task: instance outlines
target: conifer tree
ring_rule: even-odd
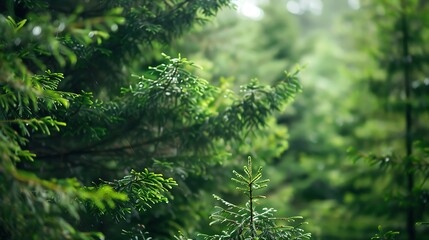
[[[288,73],[275,86],[264,86],[255,81],[243,86],[240,95],[214,86],[192,73],[193,63],[182,57],[160,57],[159,47],[188,29],[195,23],[215,14],[219,8],[229,5],[227,0],[203,1],[176,0],[170,1],[127,0],[115,1],[77,1],[6,0],[0,7],[0,171],[0,237],[6,239],[100,239],[104,236],[111,239],[127,237],[147,239],[148,232],[157,239],[170,238],[179,230],[189,231],[195,228],[197,197],[202,185],[194,183],[211,178],[210,173],[228,154],[227,144],[240,141],[250,131],[263,127],[268,116],[291,100],[300,89],[296,73]],[[158,63],[146,70],[152,60]],[[162,202],[169,202],[164,205],[155,205]]]
[[[383,224],[399,231],[401,235],[411,240],[427,238],[427,228],[421,226],[416,229],[416,224],[427,221],[427,211],[428,191],[427,180],[429,176],[428,165],[427,136],[429,128],[427,124],[428,110],[427,106],[429,81],[427,80],[428,58],[426,43],[428,39],[427,22],[429,6],[425,1],[403,0],[395,1],[365,2],[365,10],[375,24],[370,29],[377,37],[375,42],[370,39],[366,39],[366,43],[371,42],[369,49],[379,68],[370,73],[368,84],[368,92],[374,94],[369,97],[373,103],[380,103],[371,107],[371,118],[364,124],[378,126],[378,130],[362,141],[362,148],[368,149],[365,153],[352,151],[356,159],[364,159],[381,168],[382,172],[367,173],[373,176],[371,186],[377,185],[386,187],[382,195],[376,200],[377,193],[371,191],[371,200],[377,202],[385,200],[388,204],[372,206],[368,204],[366,210],[372,212],[377,212],[390,218]]]
[[[211,216],[212,221],[211,224],[221,224],[225,226],[221,234],[209,235],[203,235],[204,239],[248,239],[252,240],[263,239],[269,240],[280,239],[288,240],[289,239],[298,239],[302,240],[311,238],[311,233],[306,233],[299,227],[306,222],[302,222],[294,223],[302,218],[301,216],[291,217],[275,217],[276,210],[273,208],[261,207],[259,201],[266,197],[258,194],[256,192],[266,187],[269,179],[262,179],[262,167],[257,168],[255,173],[253,169],[251,156],[249,156],[247,166],[244,166],[244,174],[233,171],[235,178],[230,179],[238,185],[236,189],[246,195],[247,200],[244,207],[227,201],[216,195],[213,196],[222,203],[222,206],[217,206],[215,211]],[[290,226],[291,222],[296,226]],[[278,222],[283,222],[283,225]]]

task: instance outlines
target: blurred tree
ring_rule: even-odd
[[[283,70],[292,68],[303,51],[304,44],[300,45],[296,45],[298,36],[298,30],[295,19],[289,14],[285,14],[285,7],[278,7],[283,1],[275,0],[264,6],[260,6],[264,17],[250,17],[237,13],[237,10],[231,9],[226,9],[220,12],[212,22],[206,25],[197,27],[190,33],[181,38],[174,41],[174,45],[173,52],[185,52],[194,59],[200,59],[201,64],[207,71],[208,77],[214,81],[219,81],[222,77],[229,78],[226,80],[234,82],[238,85],[249,82],[253,78],[257,78],[269,83],[273,82],[283,76]]]
[[[427,106],[429,81],[427,81],[428,61],[427,48],[428,34],[427,27],[429,7],[425,1],[409,1],[399,0],[397,1],[364,2],[365,12],[371,21],[377,24],[365,26],[366,31],[372,32],[378,38],[364,40],[369,51],[378,64],[378,68],[369,74],[368,91],[376,104],[369,113],[367,121],[358,130],[362,148],[369,151],[356,156],[369,160],[373,164],[379,166],[383,172],[373,179],[367,189],[371,190],[375,181],[384,187],[382,191],[370,193],[372,197],[364,201],[375,200],[375,196],[379,196],[379,203],[386,199],[387,204],[367,207],[370,212],[376,212],[370,208],[378,207],[376,211],[388,218],[385,225],[400,230],[401,234],[409,239],[426,239],[429,235],[427,229],[420,227],[416,233],[416,222],[425,220],[428,197],[428,187],[425,180],[429,177],[428,167],[427,137],[429,128],[427,121],[429,115]]]

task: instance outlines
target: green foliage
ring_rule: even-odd
[[[110,182],[105,182],[106,186],[109,186],[118,192],[125,194],[129,198],[127,202],[122,202],[118,204],[118,210],[114,210],[117,212],[116,218],[128,219],[130,212],[141,212],[155,204],[163,202],[168,203],[168,197],[166,196],[173,186],[177,186],[177,183],[171,178],[163,178],[162,174],[158,174],[150,172],[146,169],[142,172],[137,172],[132,169],[130,173],[121,179]]]
[[[82,46],[97,43],[99,44],[110,35],[106,32],[109,31],[111,26],[120,24],[124,22],[124,18],[120,16],[122,10],[119,8],[113,8],[99,16],[83,17],[83,5],[76,5],[74,11],[67,15],[63,13],[55,15],[53,12],[49,12],[49,4],[43,6],[39,6],[32,9],[33,12],[27,16],[31,21],[24,19],[17,23],[11,16],[6,17],[2,15],[0,22],[0,29],[3,33],[0,41],[1,43],[2,55],[9,58],[10,62],[1,67],[13,70],[8,74],[14,74],[16,70],[20,70],[21,74],[26,72],[24,63],[16,59],[22,58],[28,60],[33,64],[42,69],[47,67],[43,61],[43,56],[52,56],[62,67],[68,62],[74,64],[76,64],[78,56],[74,50],[75,46],[70,46],[70,41]],[[39,1],[27,1],[21,4],[25,7]],[[39,12],[41,15],[36,16]]]
[[[274,216],[276,209],[263,207],[260,211],[256,206],[259,204],[259,200],[265,198],[265,196],[255,194],[256,191],[267,187],[268,179],[262,179],[262,169],[260,166],[255,173],[253,171],[252,160],[249,156],[247,166],[244,166],[244,174],[233,171],[236,177],[231,179],[234,182],[239,186],[236,189],[246,195],[247,201],[243,207],[229,202],[214,194],[215,199],[221,202],[224,206],[216,206],[217,210],[209,217],[213,220],[210,224],[223,224],[222,233],[210,236],[203,235],[204,239],[294,239],[311,239],[311,233],[306,233],[299,227],[306,222],[301,222],[293,226],[276,224],[281,221],[287,223],[294,222],[298,219],[303,219],[299,216],[286,218],[279,218]]]
[[[256,79],[241,88],[240,94],[235,94],[229,89],[227,96],[222,89],[209,84],[206,80],[196,77],[187,69],[195,64],[180,56],[176,58],[167,57],[167,63],[152,68],[148,76],[142,76],[137,84],[122,90],[123,96],[113,106],[123,109],[123,115],[118,116],[122,119],[138,118],[142,126],[157,126],[152,129],[146,127],[141,130],[145,132],[145,137],[140,140],[134,139],[135,145],[152,145],[157,141],[162,141],[167,146],[177,146],[173,149],[162,149],[163,145],[158,145],[153,157],[160,157],[156,152],[167,153],[162,157],[168,157],[170,152],[182,151],[186,155],[188,150],[205,151],[213,147],[217,141],[235,141],[243,139],[250,130],[263,127],[267,119],[273,111],[279,110],[285,104],[291,101],[300,90],[300,86],[297,76],[299,71],[292,73],[286,73],[283,79],[273,86],[260,85]],[[143,141],[139,143],[135,141]]]
[[[43,75],[31,74],[26,68],[21,58],[25,58],[26,54],[7,54],[10,49],[7,41],[14,41],[13,35],[12,39],[6,38],[1,40],[2,45],[0,83],[0,100],[2,108],[0,115],[0,149],[1,153],[0,172],[1,210],[0,220],[2,227],[0,232],[2,237],[13,239],[31,239],[62,238],[87,239],[101,238],[102,234],[94,232],[81,232],[75,229],[71,222],[79,219],[78,211],[80,211],[84,202],[89,202],[96,205],[100,209],[114,206],[114,201],[123,201],[127,199],[126,195],[115,192],[111,187],[104,187],[93,189],[87,189],[74,178],[45,180],[28,171],[20,170],[17,166],[20,162],[24,163],[36,160],[36,154],[25,148],[33,134],[51,135],[53,130],[58,131],[67,124],[55,119],[53,115],[39,116],[46,111],[53,111],[59,108],[67,108],[69,104],[65,96],[73,96],[74,94],[57,91],[58,84],[64,76],[59,73],[53,73],[48,70]],[[9,16],[6,21],[1,14],[1,28],[5,29],[5,34],[15,35],[24,31],[26,20],[17,23]],[[65,212],[69,213],[70,217],[60,215]],[[3,24],[10,23],[11,29]]]
[[[385,232],[381,226],[378,226],[378,231],[380,232],[376,234],[370,239],[373,240],[392,240],[396,239],[396,235],[399,235],[399,232],[391,231]]]
[[[227,9],[219,13],[213,24],[208,24],[185,36],[176,46],[182,54],[191,57],[204,67],[205,71],[198,73],[231,88],[238,89],[240,84],[249,84],[249,78],[257,76],[262,84],[274,83],[283,77],[281,70],[289,68],[298,62],[306,63],[306,69],[299,74],[300,82],[304,91],[298,95],[292,104],[282,109],[266,122],[266,127],[258,131],[252,131],[245,138],[245,143],[232,146],[233,155],[241,161],[241,156],[251,155],[264,160],[261,164],[270,176],[271,184],[263,191],[268,197],[266,204],[274,207],[280,215],[305,215],[313,223],[305,228],[317,239],[348,239],[352,236],[358,239],[368,238],[372,232],[372,228],[380,223],[355,218],[344,203],[342,184],[345,178],[355,172],[356,167],[345,160],[345,149],[353,139],[351,132],[354,124],[362,120],[350,111],[357,103],[356,96],[365,92],[355,86],[354,77],[362,75],[362,69],[371,68],[362,51],[357,53],[348,46],[351,40],[350,29],[346,26],[351,20],[342,17],[343,13],[355,13],[348,6],[347,1],[327,0],[323,1],[323,11],[321,15],[304,14],[300,15],[291,14],[286,7],[287,1],[256,1],[255,2],[264,13],[261,19],[255,20],[237,12]],[[223,184],[222,198],[239,197],[231,184]],[[340,27],[347,28],[345,34],[341,36]]]
[[[268,118],[292,99],[300,90],[297,72],[287,74],[272,86],[266,86],[254,81],[244,86],[238,95],[225,87],[216,87],[193,73],[194,64],[183,57],[174,58],[164,55],[164,59],[158,59],[158,44],[167,43],[197,22],[212,16],[223,6],[227,6],[230,1],[130,1],[49,1],[27,0],[1,2],[0,11],[0,176],[0,238],[11,239],[100,239],[104,237],[115,239],[124,237],[150,239],[148,232],[158,239],[169,239],[179,228],[186,233],[194,231],[203,203],[199,200],[208,194],[201,188],[215,183],[223,174],[216,174],[218,164],[229,155],[231,146],[241,144],[248,134],[265,126]],[[141,77],[129,78],[131,72],[141,73]],[[147,71],[147,65],[156,65]]]
[[[75,178],[55,179],[45,180],[28,170],[20,170],[28,166],[28,160],[37,163],[40,159],[28,146],[34,150],[34,139],[54,137],[60,129],[65,127],[70,120],[67,113],[83,107],[91,110],[104,109],[99,102],[92,102],[90,93],[78,94],[57,90],[65,75],[47,70],[48,65],[64,67],[67,61],[74,65],[82,57],[75,46],[94,47],[93,42],[99,45],[109,38],[109,32],[124,22],[121,8],[112,8],[97,15],[82,18],[86,9],[81,4],[69,15],[61,13],[56,15],[49,11],[49,4],[40,4],[36,1],[23,1],[21,7],[31,7],[34,13],[28,15],[28,19],[17,21],[11,16],[0,15],[0,30],[3,34],[0,38],[0,118],[0,150],[1,154],[0,171],[1,211],[0,220],[1,224],[0,233],[1,238],[16,239],[87,239],[102,238],[103,234],[95,232],[81,232],[75,228],[75,222],[79,221],[86,202],[102,213],[120,203],[121,210],[125,211],[126,203],[140,211],[153,204],[168,201],[163,193],[176,184],[171,178],[165,179],[160,175],[149,171],[137,172],[133,170],[121,180],[110,182],[94,187],[86,187]],[[14,6],[9,4],[9,13],[15,16]],[[33,74],[43,69],[45,74]],[[206,13],[212,10],[207,6]]]
[[[368,120],[359,129],[361,137],[360,152],[353,150],[349,151],[354,160],[364,160],[379,168],[367,172],[370,183],[365,188],[370,189],[366,198],[356,198],[355,205],[362,204],[358,201],[386,202],[382,207],[377,207],[377,212],[390,217],[384,221],[383,225],[393,229],[397,229],[409,239],[425,239],[427,235],[425,229],[416,227],[416,222],[427,219],[427,212],[421,210],[427,208],[427,196],[428,188],[426,179],[428,178],[426,149],[428,144],[426,138],[428,131],[428,125],[422,123],[427,122],[428,110],[420,107],[427,101],[427,87],[422,84],[427,77],[427,63],[428,57],[426,53],[427,29],[418,23],[427,19],[428,5],[422,1],[392,1],[368,2],[364,1],[367,17],[377,23],[369,29],[377,38],[365,38],[360,40],[370,43],[367,48],[377,64],[377,68],[369,72],[366,80],[370,96],[376,104],[372,110],[367,112]],[[376,239],[391,239],[395,237],[388,234],[380,233]],[[368,207],[368,212],[374,212],[374,208]],[[377,185],[380,189],[372,187]]]

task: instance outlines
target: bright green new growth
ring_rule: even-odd
[[[378,233],[374,235],[371,239],[372,240],[395,240],[397,235],[399,235],[399,232],[395,231],[384,231],[381,225],[379,225],[378,228]]]
[[[146,169],[140,173],[134,170],[130,170],[130,174],[125,176],[121,179],[110,182],[105,182],[106,185],[121,193],[126,193],[129,198],[129,201],[118,203],[118,207],[114,214],[117,221],[124,220],[128,217],[131,212],[139,212],[144,211],[151,207],[155,204],[164,202],[168,203],[168,193],[172,188],[178,184],[171,178],[164,178],[162,174],[153,173]]]
[[[217,211],[212,214],[210,218],[214,220],[209,224],[219,224],[223,225],[223,230],[221,234],[210,236],[204,234],[204,239],[248,239],[252,240],[263,239],[311,239],[311,233],[306,233],[299,227],[306,222],[299,222],[293,226],[276,224],[279,222],[287,222],[292,223],[303,217],[299,216],[284,218],[274,216],[276,209],[264,207],[260,210],[256,207],[260,199],[264,199],[265,196],[255,194],[256,191],[266,187],[269,179],[262,179],[262,167],[259,167],[255,173],[253,172],[251,156],[249,157],[247,166],[244,166],[244,174],[233,171],[236,177],[231,180],[238,184],[237,190],[241,191],[246,195],[248,199],[245,206],[236,205],[225,200],[218,196],[214,195],[215,199],[221,201],[224,206],[216,206]]]

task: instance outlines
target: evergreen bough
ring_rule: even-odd
[[[8,0],[0,4],[0,114],[0,239],[94,239],[128,237],[146,237],[146,227],[155,222],[158,228],[163,225],[161,236],[166,238],[180,226],[187,230],[186,214],[196,214],[192,204],[199,200],[189,192],[197,192],[202,186],[189,186],[188,176],[202,178],[208,168],[216,164],[228,154],[223,144],[242,141],[248,133],[264,126],[267,117],[291,100],[300,89],[296,73],[287,73],[284,79],[273,86],[265,86],[253,81],[242,88],[240,95],[210,84],[192,73],[192,63],[185,58],[165,56],[158,65],[136,78],[129,78],[131,69],[139,69],[141,53],[147,54],[148,45],[167,42],[205,17],[214,15],[219,8],[227,5],[229,1],[133,1],[129,0],[97,2],[89,1],[69,2],[28,0],[22,1]],[[175,202],[148,214],[148,209],[159,203],[168,201],[174,197]],[[168,218],[168,213],[183,215],[181,219]],[[179,183],[180,190],[170,190]]]

